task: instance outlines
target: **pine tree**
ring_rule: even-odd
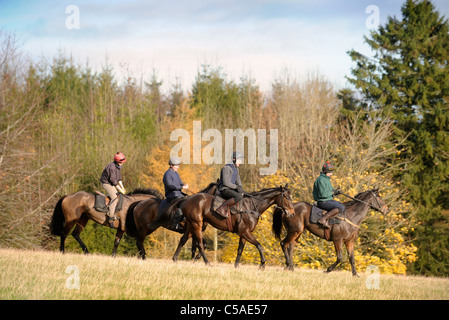
[[[426,0],[419,1],[407,0],[402,7],[402,20],[390,16],[385,24],[374,31],[364,39],[374,52],[374,57],[367,57],[353,50],[348,53],[357,66],[351,70],[353,77],[347,79],[360,91],[362,98],[361,105],[370,110],[383,109],[388,116],[388,121],[393,121],[397,129],[395,139],[406,136],[406,151],[400,154],[401,159],[410,161],[398,175],[410,191],[411,200],[419,209],[417,216],[421,223],[416,229],[416,243],[419,249],[417,261],[413,267],[414,272],[429,274],[449,275],[449,217],[447,213],[449,208],[449,182],[449,36],[449,21],[438,12],[430,1]]]

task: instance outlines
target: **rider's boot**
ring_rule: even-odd
[[[216,211],[218,214],[224,218],[228,218],[229,214],[229,208],[236,204],[236,203],[233,197],[223,203]]]
[[[330,225],[328,224],[328,220],[333,217],[337,216],[340,212],[340,210],[339,208],[335,208],[330,211],[326,212],[326,214],[321,217],[318,221],[318,223],[322,225],[325,229],[326,228],[330,229]]]

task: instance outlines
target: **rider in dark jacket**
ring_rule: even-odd
[[[221,171],[220,177],[220,181],[218,187],[221,196],[225,199],[227,199],[216,211],[217,213],[225,218],[227,218],[229,214],[229,208],[236,204],[243,199],[244,190],[243,190],[238,168],[241,163],[243,159],[243,155],[239,152],[233,152],[233,163],[224,166]]]
[[[163,177],[163,181],[165,190],[165,196],[167,201],[172,204],[179,199],[185,197],[181,190],[190,188],[189,186],[183,183],[178,172],[179,166],[181,163],[181,159],[177,157],[171,157],[169,161],[170,168],[166,171]],[[181,208],[177,208],[176,213],[173,224],[174,229],[177,230],[179,229],[179,223],[182,221],[183,215]]]

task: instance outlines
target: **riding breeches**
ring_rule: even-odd
[[[243,195],[234,190],[230,189],[225,189],[221,191],[220,192],[220,196],[221,194],[222,198],[227,199],[234,198],[234,201],[237,203],[243,199]]]
[[[335,200],[331,200],[327,201],[318,201],[317,203],[317,207],[324,210],[329,211],[330,211],[335,208],[338,208],[341,214],[342,213],[345,211],[345,207],[342,203]]]
[[[117,189],[113,186],[109,184],[102,184],[103,187],[106,191],[111,200],[108,207],[108,216],[110,217],[114,217],[115,215],[115,209],[117,205],[118,201],[117,196]]]

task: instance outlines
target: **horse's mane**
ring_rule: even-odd
[[[359,199],[363,201],[365,201],[365,197],[369,195],[370,195],[371,192],[375,191],[375,189],[371,190],[369,190],[367,191],[361,192],[354,197],[354,198]],[[361,203],[355,200],[351,200],[344,203],[345,206],[351,206],[356,204],[360,204]]]
[[[219,181],[219,179],[217,179],[217,182],[213,182],[211,183],[205,188],[198,193],[208,193],[209,190],[213,188],[213,187],[218,185]]]
[[[159,199],[163,199],[163,195],[157,190],[149,188],[139,188],[135,189],[131,192],[127,193],[127,195],[144,194],[152,195]]]
[[[257,196],[265,194],[263,193],[271,192],[275,190],[281,190],[281,187],[272,187],[270,188],[266,188],[256,191],[251,192],[250,194],[254,196]],[[282,187],[286,190],[288,190],[288,188]]]

